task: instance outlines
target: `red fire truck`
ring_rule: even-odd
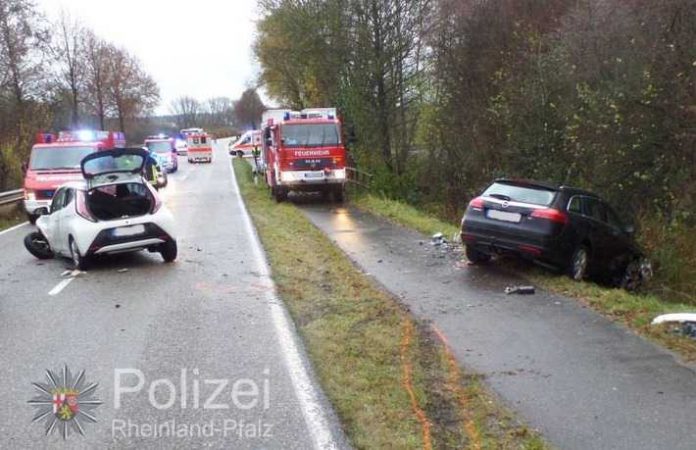
[[[212,162],[212,136],[211,136],[204,132],[187,134],[187,146],[188,148],[187,159],[189,163],[198,162],[205,162],[209,163]]]
[[[333,194],[334,200],[339,202],[343,200],[346,177],[346,150],[341,137],[341,124],[336,114],[336,108],[314,108],[300,111],[282,110],[270,110],[265,112],[262,119],[263,129],[263,156],[265,168],[266,180],[275,199],[279,202],[285,200],[290,191],[321,192],[325,194]]]
[[[24,206],[30,222],[34,223],[41,213],[48,212],[54,193],[59,186],[67,182],[81,180],[82,176],[80,165],[81,160],[87,155],[97,151],[121,147],[125,147],[125,137],[123,133],[119,132],[85,130],[83,131],[59,132],[58,136],[48,133],[38,133],[36,143],[32,148],[30,158],[26,168],[24,183]]]

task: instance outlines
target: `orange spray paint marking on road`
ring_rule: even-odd
[[[412,408],[422,428],[423,440],[423,446],[424,450],[432,450],[432,445],[430,428],[430,424],[425,413],[419,406],[412,383],[412,376],[413,368],[410,360],[407,355],[410,345],[413,333],[413,323],[407,319],[404,322],[402,337],[400,348],[400,354],[402,363],[403,373],[402,384],[407,391],[411,401]]]
[[[450,373],[450,380],[451,388],[454,390],[462,408],[464,416],[464,427],[471,444],[470,448],[477,450],[481,450],[481,441],[480,434],[475,424],[471,418],[468,408],[468,399],[466,393],[462,391],[460,381],[462,377],[460,368],[451,350],[450,346],[446,337],[438,328],[433,325],[432,329],[444,346],[445,350],[445,355],[447,359]]]

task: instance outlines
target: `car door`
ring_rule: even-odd
[[[607,248],[609,262],[611,270],[618,270],[624,268],[628,262],[633,250],[633,241],[631,236],[626,232],[626,228],[616,213],[606,202],[604,205],[607,215],[607,225],[612,238],[610,244]]]
[[[50,209],[50,213],[48,219],[48,237],[52,250],[56,253],[62,253],[64,248],[63,238],[60,232],[60,218],[63,207],[63,203],[64,201],[66,188],[62,187],[55,192],[53,197]]]
[[[588,220],[589,234],[589,238],[592,245],[592,249],[593,263],[596,268],[607,268],[611,259],[614,235],[608,224],[606,205],[597,198],[589,197],[583,197],[584,213]]]
[[[69,208],[75,196],[75,190],[71,188],[65,188],[63,194],[61,202],[60,211],[58,212],[56,228],[62,244],[61,251],[65,254],[69,254],[68,229],[68,222],[74,215],[75,208]]]

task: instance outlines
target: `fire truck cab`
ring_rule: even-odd
[[[97,151],[125,147],[125,135],[120,132],[84,130],[80,131],[60,132],[57,136],[50,133],[38,133],[36,143],[32,148],[24,179],[24,207],[29,220],[33,225],[39,216],[48,212],[54,194],[58,187],[65,183],[83,179],[80,164],[82,159],[86,156]]]
[[[335,201],[343,201],[346,178],[346,149],[342,141],[341,124],[336,114],[336,108],[314,108],[300,111],[282,110],[269,110],[263,114],[263,152],[266,180],[274,197],[279,202],[285,200],[290,191],[321,192],[326,195],[332,194]]]
[[[212,137],[203,131],[199,133],[187,134],[187,159],[189,163],[200,162],[212,163]]]

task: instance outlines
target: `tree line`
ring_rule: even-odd
[[[260,79],[271,95],[288,107],[338,106],[343,113],[348,133],[357,139],[352,151],[359,167],[375,174],[373,187],[386,195],[419,204],[455,220],[470,199],[494,177],[506,176],[537,179],[588,188],[607,197],[624,215],[651,214],[666,223],[696,220],[696,2],[692,0],[418,0],[258,0],[261,13],[254,50],[261,67]]]
[[[78,129],[85,127],[125,130],[134,119],[148,115],[159,104],[159,89],[156,83],[144,69],[137,58],[126,50],[99,37],[95,32],[62,12],[56,21],[49,21],[40,13],[32,0],[1,0],[0,5],[0,191],[21,185],[21,164],[27,157],[38,130]]]
[[[193,97],[185,95],[174,99],[169,106],[169,110],[174,119],[174,123],[178,129],[194,127],[201,127],[220,135],[235,135],[247,129],[257,129],[260,125],[259,121],[265,107],[255,88],[249,86],[236,101],[226,97],[215,97],[204,101],[200,101]]]

